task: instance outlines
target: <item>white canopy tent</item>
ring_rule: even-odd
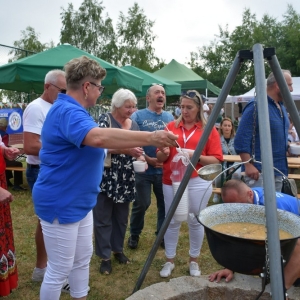
[[[230,113],[233,119],[234,119],[234,104],[245,102],[248,102],[254,98],[255,88],[255,87],[242,95],[236,96],[232,96],[228,95],[227,100],[226,98],[225,104],[231,103],[231,113]],[[292,98],[294,100],[300,100],[300,77],[292,77],[293,81],[293,92],[291,92]],[[217,100],[217,98],[208,98],[208,103],[212,103],[215,104]],[[296,101],[296,105],[299,111],[300,111],[300,106],[299,104],[298,106]],[[226,115],[230,115],[229,114],[226,110],[226,105],[225,105],[225,109]]]
[[[255,88],[255,87],[242,95],[236,96],[230,96],[229,94],[225,102],[225,103],[229,103],[233,102],[235,103],[244,102],[248,102],[252,99],[254,98]],[[291,92],[291,93],[293,100],[300,100],[300,77],[292,77],[293,81],[293,92]],[[217,98],[208,98],[208,103],[215,103],[217,100]]]
[[[231,97],[231,101],[236,103],[243,102],[248,102],[252,99],[253,99],[255,91],[255,87],[246,93],[242,95],[237,96],[233,96]],[[300,100],[300,77],[292,77],[293,83],[293,92],[291,92],[292,98],[294,100]]]

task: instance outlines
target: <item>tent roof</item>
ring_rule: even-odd
[[[208,80],[204,79],[193,71],[184,65],[177,62],[177,61],[173,59],[170,63],[154,73],[155,74],[172,80],[181,84],[183,90],[194,89],[198,90],[201,89],[207,89],[214,93],[214,94],[219,95],[220,89],[210,82]]]
[[[175,82],[166,78],[160,76],[143,70],[133,66],[127,65],[128,66],[124,66],[121,68],[139,77],[143,78],[142,91],[143,92],[137,92],[136,95],[139,96],[145,96],[147,91],[152,84],[155,83],[162,84],[164,87],[167,96],[176,95],[180,95],[181,93],[181,84]]]
[[[114,92],[120,87],[125,87],[137,91],[142,91],[142,79],[130,73],[101,59],[68,44],[64,44],[59,46],[21,59],[7,64],[0,67],[0,89],[13,90],[23,92],[31,92],[42,93],[43,91],[44,79],[47,72],[54,69],[63,69],[64,65],[73,58],[77,58],[84,55],[97,61],[107,72],[106,78],[101,82],[106,88],[104,93],[111,94]]]

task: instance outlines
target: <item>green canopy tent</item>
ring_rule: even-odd
[[[179,63],[173,59],[170,63],[154,73],[155,74],[167,78],[176,82],[180,83],[182,90],[187,90],[192,89],[199,90],[203,89],[204,90],[209,90],[216,95],[220,95],[220,89],[213,84],[207,80],[201,77],[193,71],[184,65]]]
[[[32,91],[40,95],[43,91],[44,79],[47,72],[53,69],[62,69],[65,64],[73,58],[77,58],[84,55],[97,61],[107,72],[106,78],[102,81],[102,85],[106,87],[105,94],[110,95],[114,93],[119,87],[124,87],[136,91],[142,91],[142,85],[143,79],[136,76],[128,72],[101,59],[68,44],[64,44],[59,46],[4,65],[0,66],[0,89],[31,93]]]
[[[148,72],[133,66],[127,65],[121,68],[139,77],[143,78],[142,88],[142,92],[139,92],[135,93],[137,97],[142,97],[146,96],[146,93],[150,86],[154,83],[162,84],[165,90],[167,96],[178,95],[182,94],[181,93],[181,84],[175,82],[163,77]]]

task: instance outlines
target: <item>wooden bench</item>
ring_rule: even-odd
[[[297,173],[293,174],[288,174],[288,178],[291,179],[300,180],[300,174],[295,174]]]
[[[24,167],[6,167],[6,170],[15,171],[26,171],[26,168]]]
[[[221,188],[218,188],[214,187],[212,191],[212,193],[219,194],[220,196],[221,192]]]

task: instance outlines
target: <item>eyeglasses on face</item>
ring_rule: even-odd
[[[63,89],[51,83],[49,84],[57,88],[60,92],[61,93],[66,94],[66,89]]]
[[[105,87],[100,85],[93,82],[88,82],[91,84],[97,87],[98,87],[100,94],[102,94],[105,88]]]

